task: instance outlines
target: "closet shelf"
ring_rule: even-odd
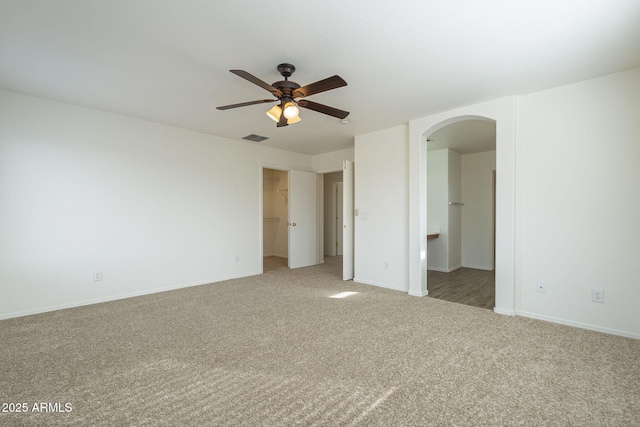
[[[288,190],[286,189],[280,189],[278,190],[277,190],[279,194],[283,195],[283,196],[287,201],[288,199]]]
[[[263,188],[266,190],[270,190],[274,188],[279,184],[280,178],[263,177]]]

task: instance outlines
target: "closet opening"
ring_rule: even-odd
[[[262,205],[263,209],[263,272],[280,269],[288,268],[288,171],[263,168],[263,201]]]

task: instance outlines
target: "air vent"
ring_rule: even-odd
[[[254,134],[251,134],[244,137],[242,137],[242,139],[251,141],[256,142],[261,142],[270,138],[267,137]]]

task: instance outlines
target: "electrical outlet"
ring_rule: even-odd
[[[601,289],[592,289],[592,302],[600,303],[604,303],[604,291]]]
[[[536,288],[538,293],[546,293],[546,283],[544,282],[537,282],[537,288]]]
[[[94,282],[98,281],[102,281],[102,271],[98,271],[93,273],[93,280]]]
[[[234,259],[235,264],[236,263],[239,263],[240,261],[240,256],[238,255],[236,255]]]
[[[388,261],[384,261],[384,270],[389,270],[389,265]]]

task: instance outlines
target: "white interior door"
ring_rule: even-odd
[[[288,252],[288,265],[290,269],[316,265],[317,236],[316,215],[316,198],[317,178],[315,173],[290,170],[289,175],[289,193]]]
[[[343,163],[343,280],[352,280],[354,277],[354,163],[345,159]]]

